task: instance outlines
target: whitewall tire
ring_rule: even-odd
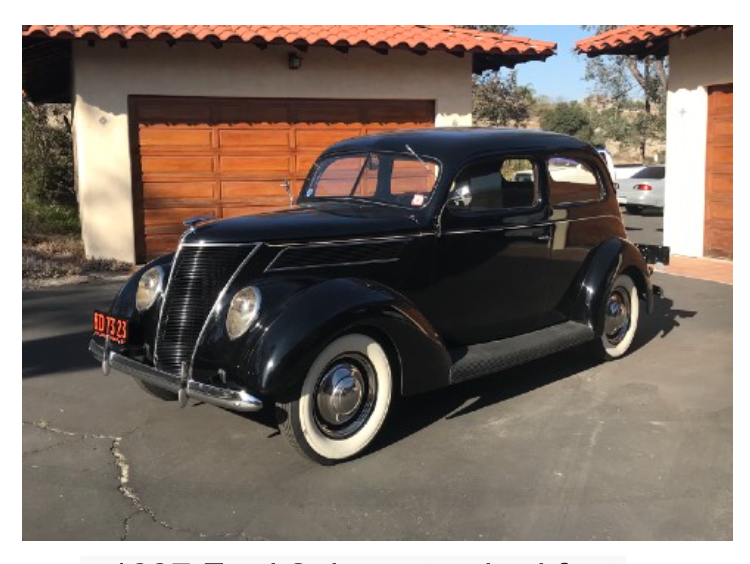
[[[596,344],[597,353],[605,360],[613,360],[624,356],[630,348],[637,330],[640,310],[640,302],[637,288],[632,278],[626,274],[620,274],[614,281],[609,291],[603,313],[603,330],[600,339]]]
[[[378,341],[364,334],[352,333],[337,338],[321,350],[311,365],[298,391],[288,403],[277,403],[277,413],[281,431],[297,450],[307,457],[321,464],[331,464],[351,458],[362,452],[378,434],[390,408],[393,387],[391,366],[387,353]]]

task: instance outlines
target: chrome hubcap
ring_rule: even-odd
[[[341,362],[334,365],[324,374],[320,381],[316,401],[320,415],[325,422],[334,425],[340,425],[350,421],[361,404],[365,387],[362,373],[358,367],[348,362]]]
[[[605,325],[605,334],[609,342],[615,345],[622,341],[630,328],[630,299],[627,291],[622,288],[617,288],[611,294],[606,306]]]
[[[375,396],[375,381],[374,370],[367,359],[358,355],[352,355],[334,360],[324,372],[317,384],[315,395],[315,419],[320,429],[327,435],[333,438],[345,438],[357,432],[364,424],[372,412]]]

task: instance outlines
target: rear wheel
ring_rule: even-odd
[[[640,308],[639,298],[637,288],[632,278],[626,274],[621,274],[615,280],[610,290],[603,314],[603,329],[601,337],[594,344],[596,355],[605,360],[611,360],[622,357],[628,352],[637,330]]]
[[[365,449],[378,433],[386,417],[390,405],[392,393],[392,380],[390,363],[384,348],[372,337],[357,333],[340,336],[322,349],[312,364],[299,388],[290,401],[277,403],[277,417],[281,431],[298,452],[320,464],[332,464],[354,457]]]

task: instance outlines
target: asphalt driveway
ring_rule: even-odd
[[[366,457],[335,467],[319,467],[298,457],[276,431],[271,414],[239,415],[202,404],[182,409],[144,395],[129,378],[115,374],[105,378],[87,352],[91,309],[108,305],[117,287],[111,284],[70,286],[23,293],[23,539],[51,540],[312,539],[643,540],[732,539],[732,287],[657,274],[668,295],[638,332],[635,352],[618,362],[598,366],[580,351],[570,351],[484,379],[398,403],[380,440]]]

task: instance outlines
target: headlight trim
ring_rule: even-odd
[[[238,290],[231,299],[228,306],[225,322],[225,329],[231,341],[237,340],[246,333],[257,320],[262,300],[261,293],[258,287],[250,285]],[[253,304],[249,307],[243,307],[248,305],[250,298]],[[244,304],[239,302],[243,300]]]
[[[135,305],[138,312],[142,313],[148,310],[154,305],[158,298],[163,293],[164,285],[164,279],[165,275],[164,270],[161,266],[157,265],[145,271],[139,280],[135,298]],[[150,288],[145,288],[143,285],[144,280],[153,273],[157,273],[158,277],[156,285]],[[141,300],[141,292],[152,292],[145,302]]]

